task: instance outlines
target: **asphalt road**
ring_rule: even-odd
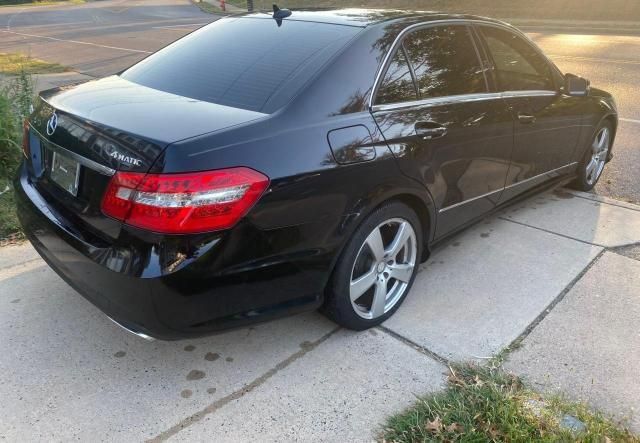
[[[595,35],[582,34],[530,33],[531,38],[544,50],[563,72],[570,72],[588,78],[593,86],[609,91],[613,94],[618,105],[620,123],[614,147],[614,158],[607,166],[595,190],[599,194],[625,201],[636,203],[640,203],[640,40],[640,36]]]
[[[116,73],[181,36],[217,18],[202,12],[186,0],[109,0],[76,6],[18,7],[0,8],[0,52],[25,52],[35,57],[69,66],[78,72],[95,77]],[[530,36],[545,50],[564,72],[570,72],[590,78],[592,85],[613,92],[618,103],[621,120],[615,147],[615,158],[608,166],[595,191],[599,194],[631,202],[640,203],[640,147],[637,141],[640,137],[640,36],[627,35],[559,33],[546,31],[540,33],[528,28]]]
[[[38,58],[68,66],[81,73],[97,77],[109,75],[120,71],[187,33],[218,18],[203,12],[187,0],[109,0],[98,2],[93,2],[77,6],[11,7],[0,8],[0,52],[23,52]]]

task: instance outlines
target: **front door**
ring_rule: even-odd
[[[506,200],[546,180],[555,174],[566,173],[574,153],[582,124],[582,113],[578,98],[561,93],[562,76],[534,45],[521,36],[502,27],[483,25],[478,27],[492,67],[493,76],[497,86],[511,109],[515,124],[515,141],[512,161],[506,184],[506,189],[501,200]]]
[[[431,25],[416,30],[407,35],[395,50],[375,97],[373,115],[404,173],[423,183],[431,194],[438,209],[438,218],[436,222],[436,239],[494,208],[504,187],[513,145],[513,121],[507,105],[498,93],[491,92],[469,28],[465,25]]]

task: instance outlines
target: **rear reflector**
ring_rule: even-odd
[[[104,214],[122,221],[129,225],[161,233],[177,234],[198,233],[227,229],[235,225],[257,201],[268,186],[269,180],[267,176],[248,168],[241,167],[211,171],[179,174],[151,174],[118,172],[112,177],[102,201],[102,210]]]
[[[28,119],[24,119],[23,124],[23,129],[22,148],[23,154],[28,160],[30,157],[30,126],[29,121]]]

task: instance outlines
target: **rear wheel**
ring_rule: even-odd
[[[596,132],[596,134],[591,144],[586,151],[583,160],[579,166],[578,177],[570,186],[578,190],[587,191],[593,189],[600,177],[604,169],[611,146],[612,134],[612,127],[610,123],[604,122]]]
[[[398,308],[408,293],[414,281],[422,250],[422,232],[419,219],[412,209],[400,202],[391,202],[374,211],[355,232],[339,259],[327,289],[327,300],[323,309],[327,316],[343,326],[351,329],[360,330],[376,326],[391,316]]]

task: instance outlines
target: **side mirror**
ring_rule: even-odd
[[[566,93],[571,96],[587,96],[589,93],[590,83],[587,79],[577,76],[573,74],[565,74],[565,83],[564,88]]]

